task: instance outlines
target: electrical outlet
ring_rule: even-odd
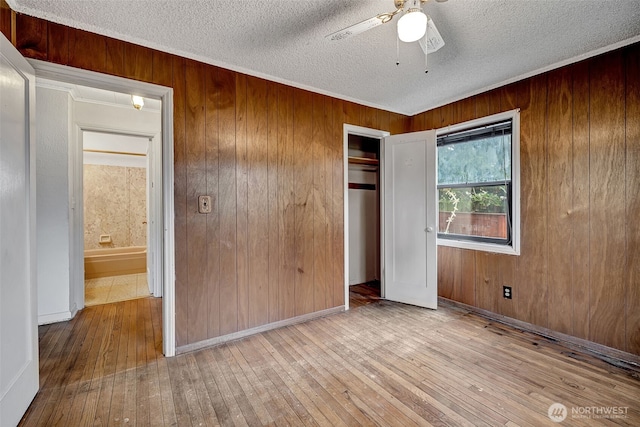
[[[198,212],[203,214],[207,214],[211,212],[212,211],[211,202],[211,197],[209,196],[199,196],[198,199]]]
[[[506,299],[512,299],[512,287],[508,286],[503,286],[503,297]]]

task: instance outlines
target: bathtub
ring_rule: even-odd
[[[146,255],[146,247],[142,246],[136,247],[114,248],[109,248],[85,250],[84,255],[84,259],[85,279],[140,273],[145,273],[147,268]]]

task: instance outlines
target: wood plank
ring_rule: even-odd
[[[280,170],[279,145],[279,111],[278,106],[279,84],[268,83],[267,90],[267,172],[268,226],[268,321],[273,322],[280,320],[279,305],[279,276],[281,263],[280,258],[280,224],[279,211],[280,205],[279,200],[280,196],[279,191]]]
[[[247,191],[247,216],[248,258],[249,262],[248,267],[248,327],[255,327],[269,323],[269,222],[268,211],[269,207],[268,190],[268,157],[267,84],[265,80],[248,76],[247,81]]]
[[[625,317],[619,313],[624,313],[626,292],[625,273],[626,267],[625,244],[626,240],[625,209],[625,109],[624,69],[622,54],[618,51],[596,58],[590,62],[590,166],[590,291],[590,320],[589,339],[608,346],[620,349],[625,349]]]
[[[345,183],[344,178],[344,140],[343,129],[344,119],[342,101],[331,99],[332,119],[332,144],[330,145],[331,153],[331,182],[332,188],[331,193],[332,203],[331,222],[333,227],[331,243],[332,264],[332,279],[333,307],[345,305],[344,251],[344,187]]]
[[[7,39],[11,41],[12,37],[12,31],[11,18],[12,12],[9,6],[6,2],[6,0],[0,0],[0,31]]]
[[[125,64],[128,59],[125,52],[126,42],[119,40],[110,38],[106,38],[105,42],[106,50],[106,60],[105,71],[110,74],[119,75],[125,75]]]
[[[153,50],[151,62],[152,66],[152,83],[160,85],[170,87],[172,86],[172,55],[164,52]]]
[[[188,83],[186,89],[186,110],[185,125],[189,132],[189,137],[186,146],[186,235],[188,243],[187,254],[188,284],[187,309],[188,339],[189,343],[201,341],[208,338],[208,314],[209,286],[205,275],[207,271],[207,251],[209,242],[207,232],[207,214],[199,214],[198,209],[199,204],[198,197],[207,194],[206,146],[205,133],[206,126],[205,119],[205,79],[204,65],[191,61],[187,61],[185,69],[185,79]]]
[[[249,316],[249,301],[250,297],[249,270],[248,229],[248,183],[247,176],[248,172],[247,125],[247,75],[236,74],[236,115],[235,119],[236,133],[236,241],[237,293],[238,297],[237,314],[238,330],[248,329],[250,323]]]
[[[571,250],[573,257],[572,265],[573,279],[572,288],[574,293],[571,297],[573,308],[573,314],[572,335],[587,340],[589,336],[589,290],[591,281],[589,270],[590,259],[589,248],[589,213],[590,209],[589,182],[589,63],[585,61],[575,65],[572,70],[573,78],[572,94],[573,102],[573,150],[572,154],[573,172],[572,186],[573,194],[572,220],[571,229],[573,246]]]
[[[17,38],[15,47],[24,57],[42,60],[46,60],[48,53],[48,22],[44,20],[19,13],[17,13],[16,18]]]
[[[471,120],[476,117],[476,113],[475,98],[466,98],[453,104],[452,109],[453,111],[452,124],[456,124],[464,122]]]
[[[147,82],[153,82],[153,67],[149,65],[153,63],[153,53],[152,49],[131,43],[125,43],[124,48],[124,54],[125,60],[123,76],[136,80]]]
[[[280,320],[295,316],[295,208],[294,185],[294,92],[292,88],[283,85],[278,87],[278,163],[279,167],[278,180],[278,213],[280,234],[279,239],[279,258],[280,266],[278,275],[279,279],[279,286],[278,291],[279,299],[278,316]]]
[[[312,131],[311,140],[312,162],[312,183],[313,217],[312,227],[313,245],[313,311],[320,311],[333,306],[333,298],[327,277],[328,269],[327,257],[331,255],[327,251],[327,216],[328,212],[327,199],[327,189],[326,184],[327,180],[326,169],[325,147],[326,135],[325,137],[326,122],[330,113],[330,101],[324,95],[314,94],[312,98]],[[367,114],[374,115],[372,111],[366,110]]]
[[[79,68],[100,72],[108,72],[107,65],[106,37],[102,36],[82,30],[69,28],[69,58],[68,65]]]
[[[444,246],[440,246],[437,248],[438,288],[438,296],[450,299],[453,299],[453,290],[457,285],[460,280],[460,275],[461,271],[460,264],[461,249]]]
[[[521,165],[521,256],[517,257],[516,263],[515,280],[519,287],[513,289],[513,299],[515,303],[518,319],[545,327],[548,325],[547,301],[548,292],[548,271],[547,219],[546,212],[548,189],[546,162],[548,151],[546,133],[546,112],[547,78],[545,74],[524,81],[517,85],[518,104],[521,109],[520,121],[521,137],[520,141]]]
[[[68,63],[69,55],[69,31],[67,26],[49,22],[47,27],[48,31],[48,52],[47,59],[48,61],[65,65]]]
[[[453,299],[471,305],[476,305],[476,269],[477,255],[475,251],[469,250],[462,250],[460,257],[460,268],[461,272],[460,276],[460,280],[453,289]]]
[[[626,234],[627,238],[626,257],[626,284],[627,288],[626,311],[626,342],[625,351],[635,354],[640,354],[640,311],[636,308],[640,307],[640,265],[636,257],[640,252],[640,225],[637,220],[637,214],[640,210],[640,195],[635,191],[626,191]],[[627,50],[625,59],[626,81],[626,117],[625,121],[626,151],[626,174],[625,181],[627,190],[640,188],[640,50],[637,45]]]
[[[295,211],[295,263],[296,267],[295,280],[295,316],[314,312],[313,276],[314,272],[313,265],[314,261],[313,218],[314,207],[313,192],[313,156],[311,143],[312,139],[312,94],[306,91],[296,90],[294,101],[294,189]]]
[[[189,343],[188,336],[188,294],[189,290],[187,250],[188,246],[187,233],[187,178],[186,167],[187,163],[186,152],[187,139],[186,118],[186,96],[185,61],[175,56],[173,60],[174,144],[174,199],[175,215],[174,219],[175,241],[175,255],[176,277],[175,281],[176,333],[176,345],[181,346]]]
[[[220,220],[220,274],[219,278],[220,290],[220,301],[225,302],[220,305],[218,321],[220,325],[220,336],[238,331],[237,309],[238,297],[236,261],[237,234],[236,215],[237,211],[236,196],[236,129],[235,125],[236,107],[236,96],[235,73],[222,69],[218,69],[216,87],[218,94],[218,114],[220,126],[219,133],[219,198],[218,205]]]
[[[572,264],[573,254],[569,248],[573,247],[572,237],[573,179],[572,154],[573,142],[572,79],[571,70],[565,67],[553,72],[549,73],[548,92],[548,117],[549,149],[547,157],[547,165],[549,178],[548,195],[548,236],[549,258],[548,277],[549,283],[548,296],[549,328],[567,334],[572,334],[572,310],[565,309],[572,305]]]
[[[205,127],[206,190],[206,194],[210,196],[212,201],[212,212],[206,215],[206,229],[207,243],[205,284],[208,293],[207,304],[207,338],[216,337],[220,335],[220,272],[221,242],[220,217],[221,217],[219,188],[220,178],[219,152],[220,130],[218,99],[220,93],[218,85],[218,67],[206,66],[205,71],[205,109],[204,113]]]

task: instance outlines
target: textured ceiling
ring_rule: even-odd
[[[640,40],[640,0],[450,0],[446,2],[429,1],[423,8],[432,18],[446,43],[443,48],[429,56],[429,74],[424,74],[424,57],[418,43],[400,44],[400,65],[396,66],[396,20],[345,40],[329,41],[325,35],[381,13],[395,10],[392,0],[172,0],[6,0],[16,11],[239,71],[383,109],[410,115],[528,76],[620,46]]]

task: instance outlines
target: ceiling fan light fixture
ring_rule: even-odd
[[[407,10],[397,23],[398,36],[401,41],[406,42],[414,42],[424,37],[427,27],[427,16],[418,8],[412,8]]]

